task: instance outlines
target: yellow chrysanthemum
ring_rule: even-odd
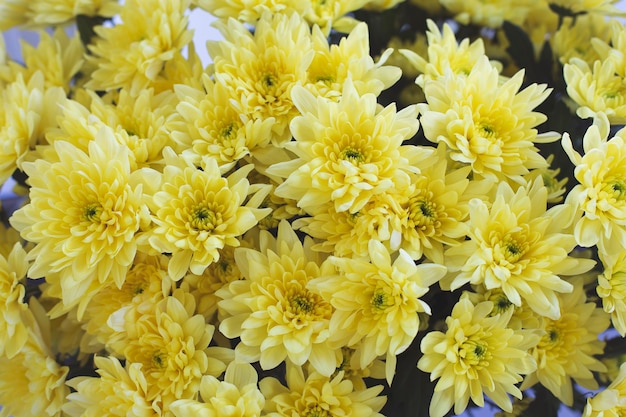
[[[527,0],[517,1],[513,3],[507,0],[492,0],[488,1],[472,0],[440,0],[441,5],[454,15],[454,19],[463,24],[474,24],[494,28],[501,27],[504,21],[508,21],[520,25],[524,20],[533,2],[532,0]]]
[[[479,38],[471,43],[467,37],[458,43],[454,32],[449,24],[444,24],[441,32],[435,22],[429,19],[427,23],[428,29],[426,33],[428,46],[427,51],[427,56],[422,56],[412,50],[404,49],[399,50],[421,74],[416,80],[416,84],[423,88],[426,82],[440,77],[449,72],[456,74],[468,74],[481,57],[486,56],[483,41]]]
[[[61,87],[45,87],[44,77],[41,72],[37,72],[26,82],[21,74],[18,74],[16,80],[0,90],[0,186],[13,174],[16,168],[22,168],[22,163],[30,151],[34,150],[36,145],[45,143],[44,138],[46,131],[56,126],[56,117],[59,113],[58,104],[65,99],[65,93]]]
[[[248,363],[234,361],[227,367],[223,382],[212,376],[203,376],[200,386],[200,396],[204,402],[193,400],[177,400],[170,405],[170,410],[175,417],[187,417],[191,415],[206,417],[258,417],[262,415],[262,411],[265,404],[265,399],[257,387],[258,377],[256,370]]]
[[[573,292],[559,295],[560,318],[555,320],[544,318],[542,328],[544,334],[538,344],[530,350],[537,363],[537,370],[526,378],[520,389],[526,389],[538,382],[550,390],[560,401],[569,406],[573,405],[573,381],[585,388],[593,390],[599,388],[593,372],[606,372],[606,367],[594,355],[602,354],[605,343],[599,339],[599,335],[609,327],[609,317],[592,301],[588,301],[580,278],[576,278],[571,281],[574,286]]]
[[[259,361],[262,369],[273,369],[286,359],[298,365],[303,365],[307,360],[319,372],[328,376],[337,368],[335,353],[327,343],[329,332],[328,325],[333,309],[318,293],[307,288],[308,283],[321,275],[326,268],[321,263],[318,254],[310,250],[312,242],[308,239],[302,244],[288,222],[284,221],[279,224],[277,238],[273,238],[267,231],[260,231],[260,251],[244,248],[235,250],[235,260],[245,279],[233,282],[216,293],[223,300],[218,303],[222,318],[219,330],[229,338],[241,337],[235,350],[240,358],[249,362]]]
[[[626,334],[626,251],[622,249],[614,253],[608,254],[601,252],[599,254],[603,267],[602,273],[598,277],[598,283],[596,290],[602,301],[604,311],[610,314],[613,325],[623,338]]]
[[[449,248],[445,253],[446,265],[451,273],[447,282],[451,289],[456,289],[467,283],[484,284],[487,289],[501,288],[514,305],[520,306],[523,300],[538,314],[557,319],[560,313],[557,293],[570,292],[573,286],[558,275],[578,275],[593,267],[595,261],[568,256],[576,245],[574,236],[565,232],[570,216],[570,205],[559,205],[547,210],[547,191],[539,178],[534,183],[526,187],[521,187],[515,192],[505,183],[500,184],[492,204],[476,199],[470,201],[470,218],[467,226],[469,239],[456,246]]]
[[[568,14],[572,14],[576,15],[580,14],[595,13],[605,15],[624,16],[625,12],[621,8],[617,6],[618,0],[551,0],[549,3],[558,9],[563,9]]]
[[[219,250],[228,245],[236,247],[240,245],[238,238],[255,225],[268,213],[270,209],[257,209],[268,191],[266,186],[251,187],[246,177],[252,168],[251,164],[239,169],[226,178],[222,178],[216,159],[207,159],[200,169],[175,154],[169,147],[164,152],[166,165],[163,171],[161,186],[153,196],[150,203],[153,214],[153,220],[156,225],[146,236],[151,246],[159,252],[172,254],[168,269],[169,275],[178,282],[188,271],[200,276],[208,266],[219,259]],[[250,193],[256,193],[252,198],[248,199]]]
[[[225,20],[231,18],[253,25],[257,24],[264,14],[283,14],[288,15],[293,13],[301,15],[307,11],[311,6],[310,0],[206,0],[195,0],[194,2],[201,8],[214,15]]]
[[[419,298],[427,293],[430,286],[436,282],[445,274],[446,268],[442,265],[426,263],[417,265],[407,253],[401,249],[393,261],[387,249],[383,244],[375,240],[370,240],[368,248],[369,258],[345,258],[331,257],[329,261],[338,271],[337,275],[323,276],[310,282],[310,287],[320,293],[335,309],[330,320],[330,343],[336,347],[355,347],[361,370],[383,354],[386,358],[386,378],[390,384],[395,372],[396,356],[406,350],[417,334],[420,323],[418,313],[423,312],[430,314],[430,307]]]
[[[126,417],[130,411],[134,417],[157,417],[162,415],[160,406],[147,398],[148,383],[141,363],[127,363],[123,367],[119,360],[113,357],[96,356],[94,360],[98,377],[76,377],[68,381],[67,385],[76,390],[67,396],[67,401],[62,410],[71,417],[94,416],[119,417]]]
[[[267,417],[283,417],[304,416],[308,417],[321,416],[384,417],[379,412],[386,401],[386,397],[377,395],[384,389],[381,385],[365,389],[355,389],[351,381],[343,378],[343,371],[339,373],[331,379],[314,372],[306,376],[300,367],[288,366],[286,377],[287,387],[283,386],[278,380],[272,377],[263,378],[260,383],[260,389],[266,399],[265,411]]]
[[[566,189],[565,185],[570,177],[565,176],[560,178],[560,168],[553,168],[547,167],[545,168],[538,168],[531,171],[524,176],[525,183],[533,183],[537,178],[541,177],[542,181],[548,192],[547,201],[550,203],[560,203],[563,199]],[[554,154],[550,154],[546,159],[546,162],[550,165],[552,165],[554,158]]]
[[[586,405],[583,412],[582,417],[620,417],[626,413],[626,364],[622,364],[616,377],[609,386],[592,397],[588,397]]]
[[[0,3],[0,29],[4,31],[16,26],[22,26],[28,28],[41,28],[69,23],[79,15],[112,17],[118,10],[118,0],[11,0]]]
[[[111,131],[103,127],[85,152],[65,141],[56,141],[53,147],[58,160],[50,162],[43,159],[23,164],[31,186],[29,194],[30,202],[15,212],[10,219],[11,224],[20,232],[23,238],[36,245],[28,254],[28,259],[34,261],[29,270],[29,278],[47,277],[50,284],[59,287],[61,298],[60,312],[67,311],[78,304],[80,317],[91,296],[98,290],[111,282],[121,287],[137,250],[136,233],[150,222],[148,209],[143,202],[141,178],[138,172],[130,173],[129,150],[116,142]]]
[[[227,172],[241,159],[253,153],[256,148],[261,148],[269,143],[271,136],[271,131],[274,121],[273,117],[254,120],[249,119],[233,102],[236,98],[236,91],[204,74],[202,78],[204,88],[200,90],[189,86],[177,85],[175,90],[180,102],[176,108],[179,118],[172,126],[172,136],[185,157],[199,167],[203,158],[215,158],[222,172]]]
[[[446,320],[446,332],[432,331],[423,338],[420,347],[423,355],[418,362],[418,368],[425,372],[429,372],[431,381],[438,379],[430,404],[430,415],[434,417],[443,417],[454,405],[454,413],[459,414],[466,409],[470,399],[479,406],[484,406],[483,394],[487,395],[497,405],[505,411],[512,411],[512,405],[509,393],[518,399],[523,397],[516,384],[523,380],[521,375],[532,373],[536,368],[535,359],[527,352],[539,341],[539,335],[532,331],[514,330],[507,326],[512,313],[512,308],[501,314],[491,315],[494,303],[486,301],[473,305],[468,298],[462,297],[455,305],[450,316]]]
[[[0,417],[16,416],[23,417],[62,417],[61,408],[69,391],[65,384],[66,377],[69,371],[68,367],[59,365],[55,360],[48,344],[50,339],[49,325],[45,317],[38,323],[31,313],[31,318],[23,321],[29,324],[28,335],[25,343],[17,354],[10,358],[5,355],[0,355],[0,403],[3,407],[0,411]],[[31,309],[37,309],[32,302]]]
[[[574,22],[567,20],[560,26],[558,30],[551,39],[551,44],[554,52],[562,64],[568,63],[574,57],[585,61],[591,68],[595,60],[600,59],[600,55],[592,46],[591,39],[596,38],[601,41],[609,43],[611,35],[611,27],[605,16],[598,14],[586,14],[578,16]]]
[[[325,35],[329,36],[332,30],[345,33],[350,33],[359,22],[350,14],[368,4],[371,0],[326,0],[322,1],[316,0],[310,0],[309,6],[303,16],[311,26],[318,26]]]
[[[246,25],[231,19],[226,23],[220,22],[217,27],[225,38],[220,41],[208,41],[207,47],[214,64],[214,78],[235,92],[238,110],[251,120],[262,120],[273,118],[271,141],[278,146],[292,138],[288,128],[291,119],[299,113],[291,100],[291,90],[296,85],[305,83],[307,79],[307,71],[314,54],[311,44],[311,33],[308,25],[296,12],[290,15],[281,14],[264,14],[257,24],[253,35]]]
[[[417,131],[419,124],[415,105],[396,112],[395,103],[380,109],[373,94],[359,95],[350,79],[347,79],[343,87],[343,93],[338,103],[323,97],[316,97],[303,87],[294,88],[293,99],[301,114],[291,122],[291,131],[297,141],[284,145],[298,156],[294,160],[274,165],[267,172],[287,179],[276,189],[276,195],[298,201],[298,206],[308,212],[312,212],[325,203],[333,202],[337,211],[359,212],[374,195],[396,188],[401,189],[409,185],[410,179],[409,173],[419,171],[417,166],[432,154],[432,149],[402,144],[404,140],[411,138]]]
[[[383,90],[388,88],[400,79],[401,73],[399,68],[389,65],[383,65],[390,52],[385,52],[376,63],[370,55],[368,26],[364,23],[359,23],[348,35],[340,40],[338,44],[329,45],[328,37],[317,27],[312,28],[312,47],[315,53],[307,72],[307,82],[304,86],[316,96],[323,96],[337,101],[342,94],[344,82],[350,77],[357,92],[361,95],[368,93],[378,96]]]
[[[522,176],[532,169],[548,167],[547,162],[539,153],[535,143],[551,142],[558,139],[558,135],[549,133],[538,135],[536,127],[547,119],[545,115],[533,110],[547,98],[551,91],[545,84],[532,84],[519,92],[524,76],[523,70],[502,84],[497,69],[490,64],[487,58],[483,57],[476,62],[467,75],[455,75],[451,73],[426,83],[424,90],[427,103],[418,104],[421,115],[420,121],[426,138],[432,142],[446,144],[450,151],[450,158],[455,161],[470,165],[476,178],[484,177],[495,181],[510,180],[523,184]]]
[[[19,243],[15,243],[10,253],[7,257],[0,255],[0,318],[0,356],[5,356],[10,359],[16,355],[22,348],[26,342],[28,337],[29,316],[26,311],[29,307],[24,303],[25,287],[19,282],[25,277],[28,266],[26,259],[26,253]]]
[[[88,62],[97,68],[91,75],[90,80],[85,84],[87,88],[106,91],[121,88],[128,89],[133,96],[159,80],[165,63],[173,59],[192,39],[192,32],[186,28],[188,18],[185,14],[192,0],[126,0],[122,6],[120,17],[121,22],[111,27],[103,26],[95,27],[97,38],[89,47],[91,54],[87,55]]]
[[[586,132],[583,138],[583,156],[574,149],[568,133],[563,134],[562,145],[575,167],[574,176],[579,183],[567,195],[565,204],[570,204],[582,213],[582,217],[575,222],[574,235],[578,244],[584,247],[598,246],[601,252],[611,252],[626,245],[626,142],[624,138],[626,130],[622,130],[609,140],[610,126],[605,114],[600,114]]]

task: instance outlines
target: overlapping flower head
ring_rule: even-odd
[[[22,65],[4,56],[0,64],[0,184],[14,178],[22,203],[0,226],[0,416],[179,416],[374,417],[426,414],[438,417],[491,403],[509,414],[521,408],[540,410],[544,401],[577,405],[581,389],[596,390],[614,373],[618,379],[586,404],[586,415],[620,407],[626,399],[616,364],[620,338],[604,340],[607,328],[626,334],[625,274],[626,270],[626,188],[624,131],[611,126],[623,122],[624,28],[602,16],[620,14],[612,2],[474,2],[366,1],[305,1],[133,0],[122,2],[60,1],[54,15],[48,2],[1,2],[0,27],[34,27],[76,21],[79,33],[43,32],[38,47],[24,45]],[[215,14],[222,39],[194,45],[187,12],[196,7]],[[399,29],[391,44],[405,47],[398,55],[378,40],[376,13],[397,13]],[[418,37],[405,36],[414,23],[401,13],[421,11]],[[205,47],[213,63],[204,67],[195,51]],[[515,52],[521,38],[528,56]],[[558,124],[566,116],[576,124]],[[22,411],[21,400],[33,405]]]

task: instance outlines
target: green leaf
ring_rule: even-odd
[[[525,68],[527,77],[534,79],[535,65],[536,67],[535,58],[534,46],[527,33],[520,27],[506,20],[503,24],[503,29],[507,38],[509,45],[506,50],[519,68]]]

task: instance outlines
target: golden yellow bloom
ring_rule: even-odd
[[[22,26],[28,28],[41,28],[68,23],[72,21],[79,15],[112,17],[118,10],[118,0],[113,0],[12,0],[8,1],[3,1],[0,5],[0,29],[4,31],[16,26]]]
[[[449,248],[445,253],[446,265],[451,273],[449,284],[451,289],[456,289],[467,283],[484,284],[487,289],[501,288],[514,305],[520,306],[523,300],[537,313],[557,320],[560,312],[557,294],[572,291],[572,286],[558,275],[578,275],[592,268],[595,261],[568,256],[577,244],[574,236],[564,231],[569,222],[571,206],[558,204],[547,211],[547,191],[539,178],[534,183],[526,187],[521,187],[515,192],[505,183],[501,183],[491,206],[477,198],[470,201],[470,218],[467,226],[469,239],[456,246]]]
[[[571,280],[574,287],[573,293],[559,295],[560,318],[555,320],[544,318],[543,326],[544,334],[538,344],[530,351],[537,363],[537,370],[526,378],[520,389],[526,389],[538,382],[547,388],[563,403],[571,406],[573,402],[572,380],[582,387],[593,390],[599,388],[593,373],[606,371],[606,367],[594,355],[602,354],[605,343],[599,339],[599,335],[609,327],[609,317],[592,301],[588,301],[583,288],[582,279],[577,277]]]
[[[491,0],[487,2],[478,0],[440,0],[440,3],[450,12],[454,15],[454,19],[463,24],[474,24],[494,28],[500,27],[505,20],[520,25],[524,20],[533,2],[532,0],[526,0],[511,2],[507,0]]]
[[[325,377],[316,372],[305,375],[301,367],[293,366],[288,366],[286,377],[287,387],[283,386],[278,380],[272,377],[263,378],[260,383],[260,389],[266,399],[265,411],[267,417],[318,416],[382,417],[382,414],[378,413],[386,401],[386,397],[377,395],[384,389],[381,385],[365,389],[356,389],[350,380],[343,378],[343,371],[331,378]]]
[[[318,254],[310,250],[312,242],[308,238],[303,245],[287,221],[279,223],[277,238],[273,238],[268,231],[260,231],[260,251],[242,248],[235,251],[235,260],[245,279],[233,282],[216,293],[222,299],[219,303],[221,321],[219,329],[228,338],[240,337],[241,340],[235,349],[240,358],[249,362],[259,361],[262,369],[272,369],[287,359],[297,365],[302,365],[308,360],[317,371],[329,377],[337,366],[335,353],[326,341],[330,335],[328,327],[333,308],[315,291],[308,289],[308,283],[329,269],[320,260]]]
[[[30,203],[16,211],[10,219],[11,224],[20,232],[23,238],[36,246],[28,253],[28,259],[34,261],[29,270],[29,278],[47,277],[50,284],[57,287],[61,293],[60,313],[65,312],[78,304],[80,317],[91,296],[101,288],[112,282],[121,287],[137,250],[136,233],[150,222],[148,207],[142,202],[143,195],[142,178],[137,171],[131,175],[129,161],[129,150],[116,142],[111,131],[103,127],[89,144],[87,153],[64,141],[56,141],[53,148],[57,160],[51,162],[41,159],[23,164],[30,183]]]
[[[426,83],[424,90],[427,103],[418,104],[421,115],[420,121],[427,139],[436,143],[444,142],[450,150],[450,158],[455,161],[470,165],[476,178],[485,178],[497,181],[510,180],[523,184],[522,176],[532,169],[548,167],[547,162],[539,153],[535,143],[550,142],[558,139],[558,135],[550,133],[538,135],[536,127],[547,119],[545,115],[533,110],[547,98],[551,91],[545,84],[532,84],[519,92],[524,76],[522,70],[502,84],[497,69],[490,64],[487,58],[483,57],[476,62],[467,75],[446,75]]]
[[[228,245],[236,247],[240,245],[238,238],[255,225],[268,213],[270,209],[258,209],[268,190],[265,186],[256,187],[251,186],[245,176],[253,169],[251,165],[238,169],[227,178],[222,178],[216,159],[206,159],[201,170],[175,154],[169,147],[164,152],[166,165],[163,172],[160,188],[153,196],[150,203],[153,214],[152,218],[156,226],[145,235],[150,245],[159,252],[173,254],[168,266],[168,272],[171,278],[178,281],[189,271],[200,276],[208,266],[219,259],[219,250]],[[253,197],[246,201],[250,193],[256,193]]]
[[[601,298],[604,311],[610,314],[613,325],[623,338],[626,334],[626,250],[620,249],[614,252],[608,253],[599,252],[603,267],[602,272],[598,277],[598,284],[596,288],[597,294]]]
[[[323,96],[337,101],[342,94],[344,82],[350,77],[357,92],[361,95],[368,93],[378,96],[383,90],[388,88],[400,79],[401,73],[399,68],[389,65],[383,65],[390,52],[385,52],[376,63],[370,55],[368,26],[364,23],[359,23],[348,35],[340,40],[338,44],[329,45],[328,37],[317,27],[312,28],[312,47],[315,53],[307,72],[308,79],[305,85],[316,97]]]
[[[430,314],[430,307],[420,298],[428,292],[429,288],[445,274],[446,268],[442,265],[426,263],[417,265],[407,253],[401,250],[393,261],[388,251],[383,244],[375,240],[370,240],[368,248],[369,258],[329,258],[329,262],[336,267],[338,273],[313,280],[310,284],[311,288],[319,292],[335,309],[330,320],[330,341],[333,347],[345,347],[357,348],[354,354],[358,356],[361,370],[381,355],[386,355],[386,378],[390,384],[395,372],[396,356],[404,351],[416,336],[420,325],[418,313],[423,312]]]
[[[418,171],[417,166],[432,154],[432,149],[402,144],[404,140],[414,136],[419,126],[415,105],[397,111],[394,103],[380,110],[373,94],[359,95],[351,81],[347,78],[339,103],[323,97],[316,97],[303,87],[296,87],[293,91],[294,102],[301,114],[291,122],[291,130],[296,140],[284,146],[298,155],[296,159],[272,166],[267,172],[287,179],[275,189],[278,196],[298,200],[298,206],[308,212],[312,212],[325,203],[333,202],[337,211],[359,212],[373,196],[395,188],[400,189],[407,186],[410,181],[409,173]]]
[[[586,132],[583,138],[584,155],[580,154],[574,149],[568,133],[563,134],[562,145],[575,167],[574,176],[579,183],[567,194],[566,203],[574,206],[582,215],[575,224],[574,235],[578,244],[586,248],[597,245],[601,252],[607,253],[626,246],[626,143],[624,139],[626,131],[622,130],[609,140],[610,126],[605,114],[600,114]]]
[[[0,356],[5,356],[9,359],[13,358],[22,348],[28,339],[28,326],[33,324],[29,322],[28,306],[24,302],[25,288],[20,281],[25,277],[28,266],[26,259],[26,253],[19,243],[15,243],[10,253],[7,257],[0,255],[0,318]]]
[[[5,417],[11,416],[30,417],[62,417],[61,408],[69,391],[65,384],[69,368],[65,366],[61,366],[56,362],[48,344],[51,339],[46,316],[38,323],[29,311],[31,318],[23,321],[29,324],[28,335],[25,343],[17,354],[10,358],[5,355],[0,355],[0,403],[3,407],[0,411],[0,416]],[[37,309],[31,301],[31,309]]]
[[[204,89],[198,89],[180,84],[175,87],[176,93],[180,101],[176,108],[179,118],[172,126],[172,135],[183,155],[197,166],[200,166],[203,158],[215,158],[222,172],[228,172],[240,159],[252,154],[256,148],[261,148],[269,143],[271,136],[271,131],[274,121],[273,117],[253,120],[249,119],[233,102],[236,98],[236,91],[220,82],[213,80],[205,73],[202,78]]]
[[[172,60],[176,54],[192,40],[192,33],[187,27],[187,17],[185,13],[189,6],[191,0],[126,0],[123,5],[120,14],[121,23],[111,27],[101,26],[94,27],[98,38],[89,46],[91,54],[87,55],[88,61],[97,68],[85,86],[90,89],[107,91],[119,88],[128,89],[133,96],[159,80],[162,71],[166,62]]]
[[[67,401],[62,410],[71,417],[79,417],[88,415],[114,417],[126,417],[132,409],[132,415],[139,417],[154,417],[161,416],[160,409],[152,401],[147,398],[148,383],[141,363],[127,363],[123,367],[119,360],[113,357],[96,356],[94,360],[98,377],[76,377],[69,380],[67,384],[76,391],[67,396]]]
[[[22,168],[22,163],[30,151],[34,150],[36,145],[45,143],[44,136],[47,131],[56,125],[55,117],[59,114],[58,103],[65,101],[65,93],[61,87],[45,87],[44,77],[41,72],[37,72],[26,82],[21,74],[17,74],[16,80],[0,90],[0,186],[12,175],[16,168]]]
[[[265,404],[265,399],[257,387],[258,377],[256,370],[248,363],[234,361],[227,367],[223,382],[212,376],[203,376],[200,386],[200,396],[204,402],[189,399],[185,400],[177,400],[170,405],[170,410],[175,417],[187,417],[191,415],[206,417],[258,417],[262,415],[262,411]]]
[[[540,337],[535,331],[515,330],[507,327],[513,310],[509,309],[501,314],[491,315],[494,303],[486,301],[473,305],[467,297],[462,297],[454,307],[451,314],[446,320],[446,332],[432,331],[423,338],[420,347],[423,354],[417,365],[420,370],[431,373],[430,377],[431,381],[438,379],[430,404],[430,415],[434,417],[443,417],[454,405],[454,413],[459,414],[466,409],[470,398],[479,406],[484,406],[483,393],[505,411],[512,412],[512,405],[509,393],[518,399],[523,397],[516,384],[523,380],[521,376],[535,371],[537,365],[528,350],[536,345]]]
[[[583,417],[619,417],[626,412],[626,363],[620,366],[619,372],[615,379],[611,382],[609,386],[592,397],[588,397],[586,405],[583,413]]]
[[[292,137],[288,127],[291,120],[299,112],[292,103],[291,92],[293,86],[304,83],[307,79],[307,69],[315,52],[311,49],[311,36],[308,24],[297,14],[286,15],[281,13],[276,15],[264,14],[257,24],[253,35],[245,25],[232,19],[217,26],[225,39],[220,41],[208,41],[207,47],[214,62],[214,78],[236,92],[236,101],[240,112],[252,120],[263,120],[274,117],[271,140],[275,145],[281,145]]]

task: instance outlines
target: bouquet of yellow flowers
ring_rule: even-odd
[[[151,416],[168,417],[441,417],[480,407],[499,416],[556,416],[568,407],[584,417],[626,414],[626,262],[626,129],[626,39],[625,14],[612,0],[130,0],[0,0],[0,29],[23,28],[39,31],[38,44],[23,43],[19,63],[0,48],[0,180],[21,202],[0,212],[0,416],[29,417]],[[197,45],[189,25],[190,11],[214,15],[221,38]],[[198,58],[201,49],[210,54],[210,65]]]

